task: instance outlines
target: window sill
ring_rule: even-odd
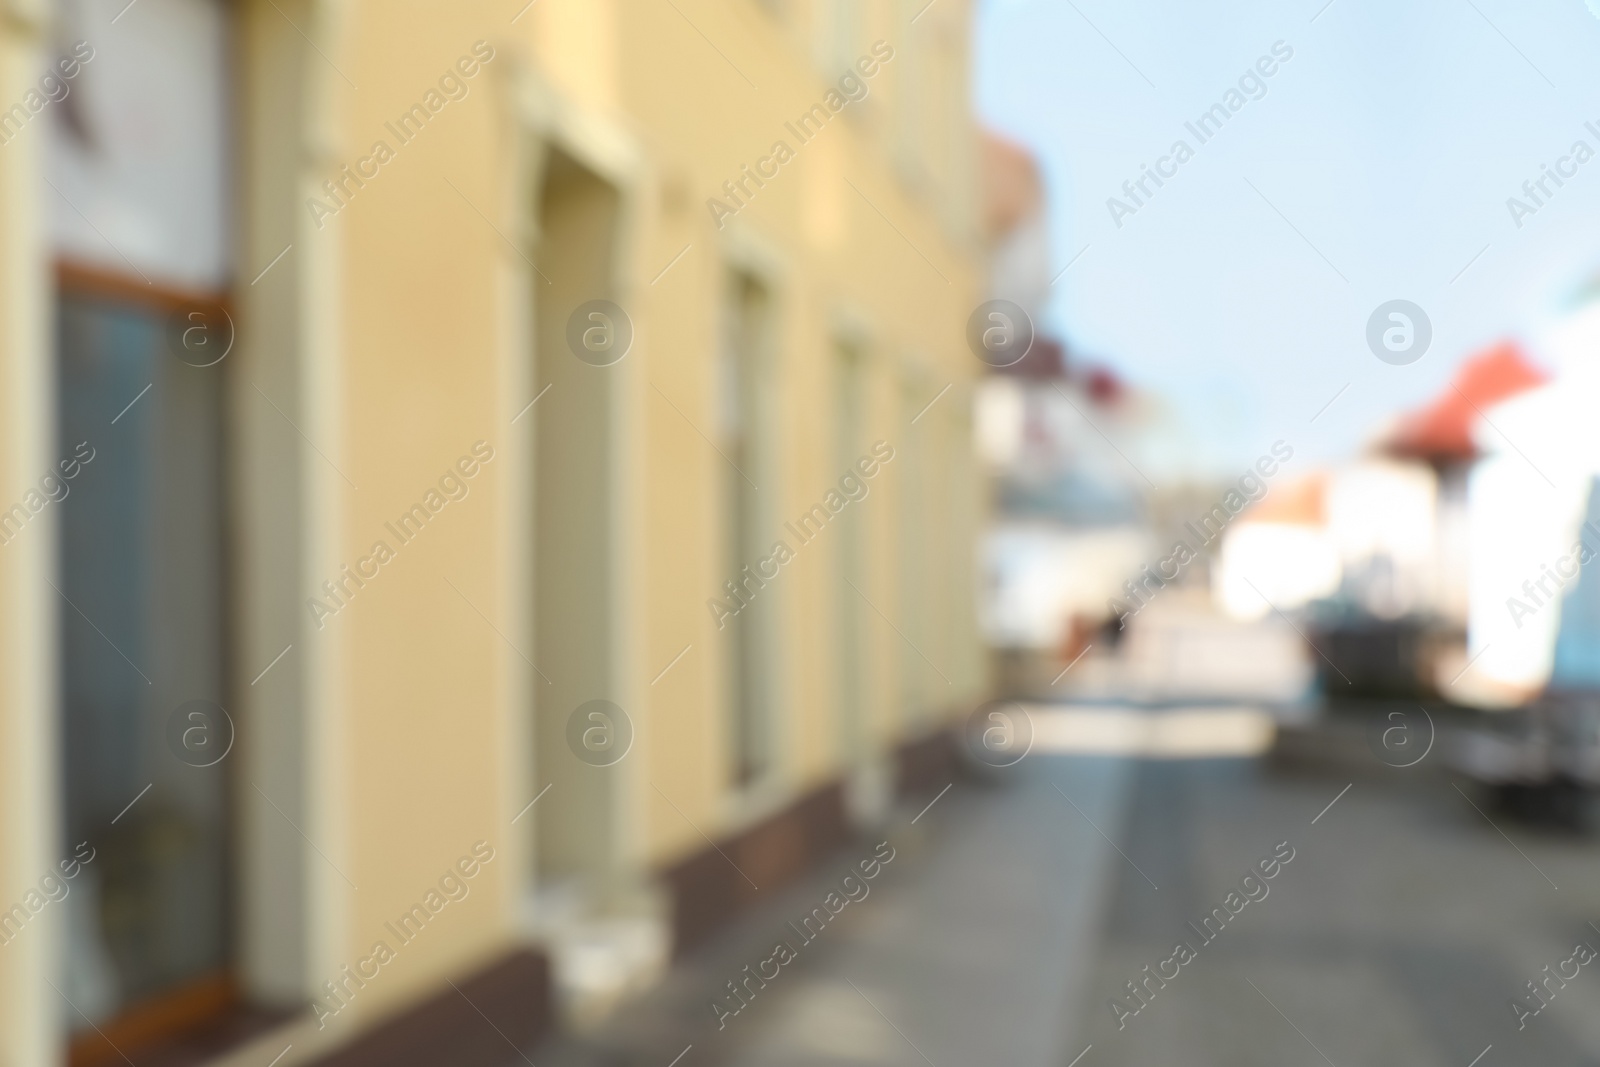
[[[135,1057],[139,1067],[185,1067],[205,1063],[279,1025],[298,1013],[291,1009],[265,1009],[245,1004],[231,975],[215,975],[141,1003],[97,1029],[80,1034],[68,1044],[68,1067],[103,1067],[124,1062],[124,1057]]]

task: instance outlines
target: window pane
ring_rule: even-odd
[[[96,854],[72,885],[66,994],[84,1014],[97,1021],[221,968],[227,958],[225,837],[228,759],[202,767],[193,747],[183,761],[167,742],[169,717],[186,701],[223,702],[220,367],[192,368],[168,354],[159,312],[69,295],[61,297],[59,316],[60,457],[86,457],[60,503],[63,733],[66,851],[86,840]],[[215,732],[216,756],[227,738]],[[73,1011],[73,1028],[88,1025]]]

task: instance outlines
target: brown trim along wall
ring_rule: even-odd
[[[842,785],[835,781],[806,794],[789,807],[717,845],[700,850],[660,873],[671,895],[673,950],[678,955],[692,948],[753,903],[760,892],[769,892],[791,882],[847,841],[851,833]]]
[[[528,1049],[549,1029],[553,1019],[549,966],[546,957],[531,949],[519,949],[467,978],[455,980],[441,992],[409,1008],[403,1009],[347,1046],[317,1062],[316,1067],[435,1067],[446,1064],[456,1067],[500,1067]]]

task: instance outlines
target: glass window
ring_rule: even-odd
[[[161,1000],[171,1016],[175,1004],[211,1004],[227,996],[229,866],[227,843],[231,727],[219,711],[225,701],[221,366],[192,367],[169,352],[167,316],[161,308],[69,292],[59,298],[58,325],[59,455],[79,464],[59,503],[62,741],[66,855],[84,841],[94,852],[71,888],[65,984],[67,1027],[93,1045],[102,1041],[90,1028]]]
[[[723,449],[729,461],[724,476],[727,523],[725,568],[732,579],[731,602],[740,609],[729,622],[734,780],[742,784],[756,780],[771,764],[774,677],[773,672],[777,593],[766,588],[773,575],[769,563],[764,577],[762,563],[771,555],[773,522],[758,488],[774,469],[766,453],[771,448],[772,418],[767,397],[769,370],[767,356],[770,299],[766,290],[748,274],[736,272],[729,275],[721,365],[720,412]]]
[[[842,756],[846,767],[860,761],[868,743],[864,695],[868,674],[865,645],[867,638],[864,613],[866,555],[865,532],[858,515],[848,514],[838,531],[835,648]],[[865,357],[858,345],[841,340],[836,346],[834,471],[848,471],[865,450]]]

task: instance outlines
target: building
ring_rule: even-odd
[[[1442,693],[1462,703],[1503,706],[1529,699],[1547,676],[1556,616],[1551,612],[1523,634],[1506,612],[1505,598],[1571,541],[1586,482],[1557,488],[1540,473],[1550,459],[1530,459],[1507,441],[1528,440],[1529,430],[1501,437],[1499,409],[1544,397],[1543,421],[1556,425],[1552,400],[1562,394],[1517,345],[1507,340],[1467,358],[1434,400],[1399,417],[1377,437],[1367,454],[1315,472],[1251,508],[1226,535],[1217,586],[1219,601],[1235,617],[1263,616],[1272,609],[1309,612],[1335,689],[1353,685],[1364,691]]]
[[[984,288],[966,79],[967,4],[858,0],[356,2],[352,0],[13,0],[0,30],[0,760],[0,1065],[142,1061],[181,1044],[188,1062],[343,1063],[495,1061],[556,1015],[581,1024],[657,972],[664,960],[884,811],[896,791],[937,753],[942,727],[985,694],[972,571],[982,506],[968,415],[978,365],[961,338]]]
[[[1109,369],[1080,360],[1046,330],[1053,280],[1044,181],[1033,153],[999,136],[985,131],[980,145],[984,227],[990,249],[988,297],[1014,305],[1026,318],[1031,344],[1011,361],[997,360],[978,390],[976,426],[979,450],[989,477],[996,519],[984,542],[984,597],[979,611],[986,640],[998,656],[997,682],[1010,693],[1036,689],[1040,671],[1046,681],[1084,650],[1092,632],[1116,617],[1111,605],[1153,551],[1148,485],[1128,453],[1139,455],[1153,443],[1154,399],[1128,386]]]

